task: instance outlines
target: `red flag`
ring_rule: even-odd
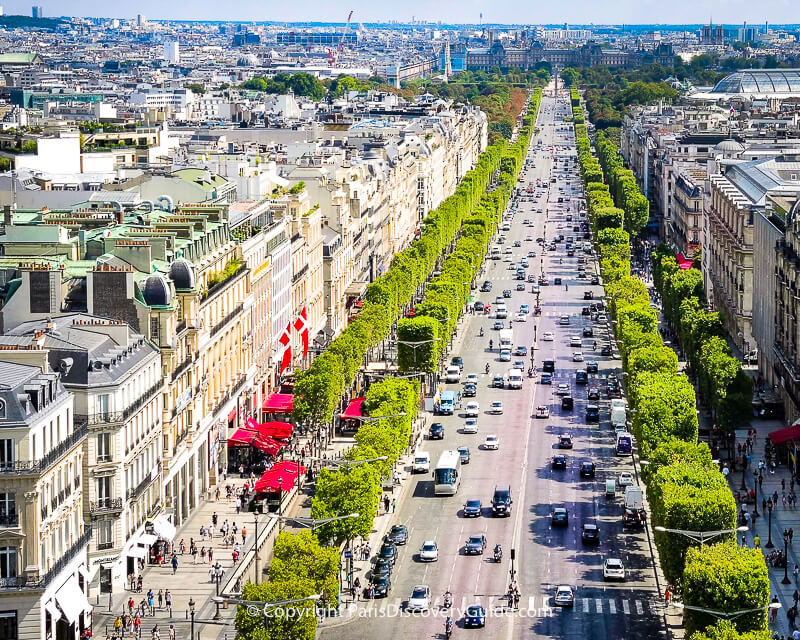
[[[308,352],[309,346],[309,333],[307,325],[307,312],[305,306],[294,324],[295,330],[300,333],[303,345],[303,358],[305,358]]]
[[[279,341],[284,347],[279,373],[282,375],[285,370],[290,366],[292,357],[291,340],[291,322],[289,322]]]

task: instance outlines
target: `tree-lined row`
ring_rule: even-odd
[[[652,307],[646,286],[630,272],[630,233],[638,233],[647,219],[639,224],[635,194],[619,161],[616,147],[598,135],[598,151],[604,169],[614,177],[606,184],[593,156],[585,125],[575,125],[575,129],[589,215],[594,228],[601,271],[625,371],[632,418],[631,424],[641,460],[649,462],[642,472],[654,525],[685,531],[708,531],[727,530],[736,528],[736,504],[725,479],[711,459],[708,445],[697,442],[698,426],[695,391],[685,375],[678,372],[678,360],[673,350],[664,344],[659,331],[657,311]],[[737,547],[734,533],[721,536],[719,544],[690,549],[691,540],[673,532],[656,532],[655,539],[664,575],[679,590],[686,605],[727,612],[765,607],[770,596],[767,569],[760,552]],[[766,610],[739,616],[734,623],[739,631],[766,629]],[[704,629],[716,621],[708,615],[685,609],[685,625],[688,633]],[[614,208],[613,192],[621,196]]]

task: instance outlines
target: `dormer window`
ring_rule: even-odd
[[[6,419],[7,415],[6,414],[6,405],[4,400],[0,400],[0,419]]]

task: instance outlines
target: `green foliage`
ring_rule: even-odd
[[[757,612],[737,616],[732,622],[738,632],[742,633],[754,631],[763,632],[767,631],[767,617],[766,610],[770,594],[769,575],[760,549],[750,549],[737,546],[735,541],[690,549],[687,554],[685,570],[683,574],[683,600],[685,604],[716,611],[731,612],[762,608]],[[717,619],[705,614],[685,609],[684,624],[688,636],[715,624]]]
[[[305,530],[298,533],[282,532],[275,540],[272,560],[268,573],[271,582],[294,581],[309,582],[314,585],[314,593],[325,593],[328,599],[321,603],[328,607],[334,607],[337,601],[338,579],[338,549],[334,547],[322,547],[311,531]]]
[[[323,525],[317,529],[317,536],[324,544],[337,543],[359,536],[368,537],[372,529],[372,524],[378,508],[382,493],[380,477],[376,469],[368,463],[333,471],[329,469],[322,469],[317,478],[316,490],[311,507],[311,518],[322,519],[357,513],[359,518],[339,520]],[[360,428],[357,434],[380,431],[376,424],[367,424]]]
[[[439,337],[441,330],[441,325],[432,317],[420,316],[412,319],[401,319],[398,323],[397,331],[398,341],[398,367],[401,372],[422,371],[431,373],[436,372],[440,348],[436,345],[442,341]]]
[[[765,629],[740,633],[731,621],[725,620],[718,620],[715,625],[706,628],[704,632],[698,631],[691,635],[690,640],[771,640],[772,636],[769,630]]]
[[[602,207],[596,211],[593,219],[596,231],[612,228],[615,229],[622,229],[624,224],[624,210],[614,207]]]
[[[183,86],[188,89],[189,89],[194,93],[199,95],[203,95],[206,90],[204,85],[200,83],[189,83]]]
[[[289,193],[295,195],[300,194],[305,188],[305,183],[304,181],[300,181],[294,185],[289,189]]]
[[[716,468],[713,461],[710,449],[706,443],[688,442],[674,436],[670,436],[661,442],[653,449],[649,458],[649,464],[642,467],[642,474],[645,484],[649,486],[652,482],[652,477],[663,467],[678,463],[684,463],[702,468],[711,471]]]
[[[243,83],[241,88],[275,94],[285,94],[291,91],[296,95],[307,97],[317,101],[321,100],[325,97],[326,91],[325,85],[315,77],[305,72],[299,72],[294,74],[279,73],[270,78],[262,77],[255,77]]]
[[[238,605],[235,620],[236,636],[238,640],[315,640],[317,626],[316,603],[309,600],[297,603],[281,611],[273,610],[274,614],[267,618],[260,612],[254,615],[244,606]],[[308,597],[315,594],[314,583],[310,580],[297,579],[274,582],[265,582],[257,584],[247,583],[242,590],[242,598],[253,601],[276,602]]]

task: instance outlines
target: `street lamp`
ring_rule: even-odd
[[[783,533],[784,549],[784,576],[781,583],[785,585],[792,584],[788,576],[788,552],[789,534],[788,530],[784,529]]]
[[[379,456],[379,457],[355,460],[335,459],[331,459],[311,458],[320,461],[321,465],[333,466],[338,468],[341,467],[349,468],[353,466],[357,466],[362,464],[380,461],[384,461],[388,459],[388,456]]]
[[[672,533],[682,535],[701,545],[710,540],[719,536],[731,533],[742,532],[749,530],[745,525],[734,529],[698,532],[666,528],[662,526],[657,526],[653,528],[660,532]]]
[[[432,338],[434,339],[419,341],[404,341],[398,340],[397,343],[398,345],[402,344],[409,347],[413,349],[414,353],[414,369],[417,370],[417,357],[416,355],[418,347],[435,342],[441,340],[438,338]],[[399,355],[399,348],[398,350],[398,357]]]
[[[767,499],[768,519],[768,540],[766,544],[765,543],[765,548],[771,549],[775,547],[771,539],[771,516],[774,504],[771,497]]]
[[[332,522],[348,519],[352,519],[360,517],[360,513],[353,513],[345,515],[328,518],[318,519],[304,517],[298,517],[286,516],[275,514],[269,514],[269,518],[278,519],[282,521],[290,521],[301,527],[307,528],[313,531],[319,527]]]
[[[390,418],[406,416],[408,414],[405,412],[401,412],[401,413],[385,415],[377,416],[344,416],[344,414],[340,414],[335,417],[350,419],[364,422],[368,422],[380,420]]]
[[[195,603],[191,597],[188,603],[191,619],[191,630],[190,634],[191,640],[194,640],[195,636],[194,630],[195,630],[194,624],[195,616]]]
[[[220,571],[221,567],[218,560],[213,568],[214,570],[214,575],[216,586],[216,594],[219,598],[219,587],[221,579]],[[219,604],[219,602],[216,602],[216,611],[213,617],[214,620],[220,620],[221,618]]]
[[[259,549],[258,526],[258,517],[259,513],[257,508],[253,511],[254,517],[255,532],[254,545],[254,554],[255,576],[255,583],[258,584],[260,577],[260,566]]]
[[[730,620],[749,613],[754,613],[768,610],[772,611],[780,609],[782,605],[780,602],[773,602],[765,606],[730,612],[723,612],[684,604],[679,602],[672,603],[677,609],[693,611],[710,615],[719,618]]]

